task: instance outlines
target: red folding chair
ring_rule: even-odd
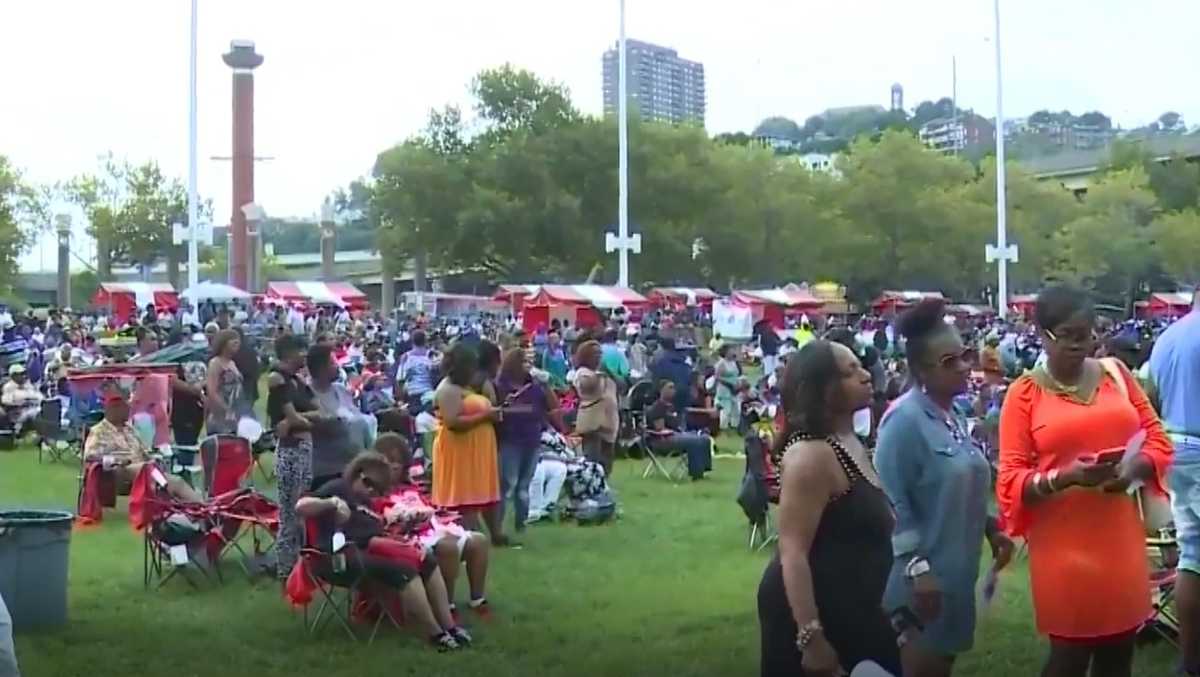
[[[252,487],[243,487],[255,465],[249,440],[233,435],[215,435],[203,440],[200,445],[200,456],[204,474],[204,489],[215,524],[213,536],[220,543],[213,566],[233,550],[242,558],[237,562],[248,577],[253,575],[246,561],[262,559],[274,544],[274,537],[278,530],[278,505]],[[253,542],[253,557],[242,547],[240,540],[248,534]]]

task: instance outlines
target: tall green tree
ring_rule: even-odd
[[[1180,285],[1200,288],[1200,212],[1193,208],[1159,215],[1153,222],[1150,229],[1156,250],[1159,254],[1163,268]]]
[[[4,155],[0,155],[0,286],[7,286],[16,274],[18,257],[33,243],[33,236],[37,229],[47,226],[46,204],[36,189],[27,183],[19,172]]]

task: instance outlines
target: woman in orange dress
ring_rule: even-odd
[[[444,379],[437,388],[435,397],[440,422],[433,448],[433,470],[432,501],[438,507],[456,510],[462,514],[464,526],[478,531],[480,514],[490,512],[498,501],[500,488],[497,443],[493,424],[500,414],[489,398],[470,389],[478,369],[478,359],[474,350],[460,341],[449,350],[443,362]]]
[[[1095,347],[1094,309],[1085,291],[1060,285],[1041,292],[1037,302],[1036,317],[1048,358],[1047,364],[1021,377],[1009,388],[1000,420],[1000,468],[996,491],[1004,525],[1011,535],[1027,538],[1033,599],[1039,632],[1049,636],[1051,649],[1042,677],[1083,677],[1090,668],[1092,676],[1130,676],[1136,632],[1151,613],[1144,526],[1127,488],[1138,481],[1160,492],[1173,449],[1143,391],[1123,366],[1091,358]],[[1141,430],[1147,434],[1139,453],[1121,461],[1127,442]]]

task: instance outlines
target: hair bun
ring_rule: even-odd
[[[944,323],[946,303],[944,299],[930,298],[932,299],[924,299],[911,308],[900,315],[897,322],[897,328],[904,337],[910,341],[916,337],[922,336],[934,330]]]

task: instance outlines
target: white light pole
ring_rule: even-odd
[[[198,210],[197,177],[198,166],[197,151],[197,30],[198,0],[191,0],[189,84],[189,94],[188,107],[189,111],[188,150],[189,154],[188,197],[188,276],[189,288],[194,288],[198,283]]]
[[[619,169],[618,233],[614,236],[611,232],[606,235],[606,252],[618,251],[619,261],[618,286],[629,287],[629,252],[640,253],[641,247],[640,235],[629,237],[628,208],[628,132],[626,52],[625,23],[625,0],[619,0],[620,14],[620,22],[618,46],[618,121]]]
[[[1007,244],[1006,219],[1006,181],[1004,123],[1002,101],[1002,81],[1000,27],[1000,0],[994,0],[995,36],[996,100],[996,123],[995,121],[997,192],[996,198],[997,220],[997,240],[995,246],[989,245],[985,248],[986,261],[996,261],[998,269],[998,286],[996,300],[998,317],[1005,317],[1008,312],[1008,295],[1007,262],[1018,262],[1017,246]]]

